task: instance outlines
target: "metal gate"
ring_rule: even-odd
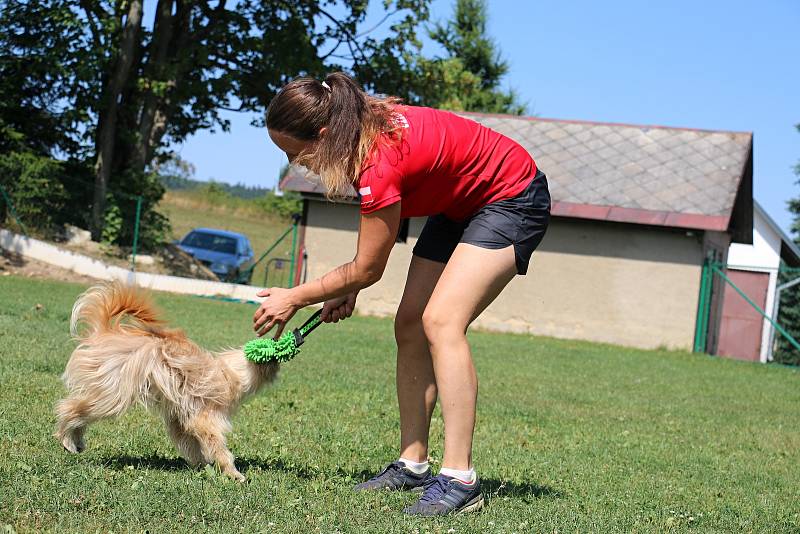
[[[702,267],[694,346],[694,351],[749,360],[760,360],[753,357],[753,352],[758,346],[758,354],[762,352],[762,345],[766,345],[766,361],[800,362],[800,344],[797,340],[800,335],[800,269],[784,267],[778,268],[739,268],[707,259]],[[768,296],[772,286],[775,287],[770,307]]]

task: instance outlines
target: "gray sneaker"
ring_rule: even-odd
[[[355,486],[353,491],[378,490],[383,489],[392,491],[399,490],[422,491],[426,482],[433,478],[430,469],[421,474],[417,474],[409,469],[401,462],[395,461],[388,465],[378,474],[372,478]]]
[[[472,484],[466,484],[457,479],[440,474],[425,483],[424,492],[417,503],[404,509],[405,514],[431,516],[463,513],[477,511],[483,507],[484,501],[480,489],[480,483],[477,478]]]

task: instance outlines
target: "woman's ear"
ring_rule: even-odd
[[[327,127],[322,127],[319,131],[318,137],[322,139],[325,135],[327,131]]]

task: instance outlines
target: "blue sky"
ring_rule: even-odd
[[[562,1],[489,0],[489,30],[511,67],[506,82],[528,103],[529,111],[541,117],[754,132],[754,196],[785,230],[792,220],[784,206],[787,199],[800,194],[792,168],[800,159],[800,134],[793,126],[800,122],[800,0],[712,0],[704,1],[670,0],[652,1],[610,0],[603,2],[584,0]],[[272,145],[264,131],[249,126],[249,115],[231,114],[231,133],[199,133],[174,149],[196,166],[196,178],[273,187],[285,156]],[[447,19],[452,12],[453,0],[436,0],[431,4],[433,20]],[[437,50],[426,46],[424,53],[434,54]]]

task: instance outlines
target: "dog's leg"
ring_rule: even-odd
[[[57,421],[57,427],[54,435],[61,443],[66,450],[72,453],[77,453],[82,452],[85,448],[83,437],[86,428],[90,423],[99,418],[92,414],[92,410],[90,402],[84,398],[74,397],[70,397],[60,401],[56,407]]]
[[[196,437],[200,445],[203,455],[208,463],[216,463],[223,473],[237,481],[241,482],[245,481],[245,477],[236,469],[233,455],[227,447],[224,431],[228,425],[223,415],[206,410],[191,420],[186,429]]]
[[[177,418],[165,416],[165,423],[171,440],[185,460],[192,466],[197,466],[205,463],[203,453],[201,449],[200,444],[194,435],[186,431]]]

